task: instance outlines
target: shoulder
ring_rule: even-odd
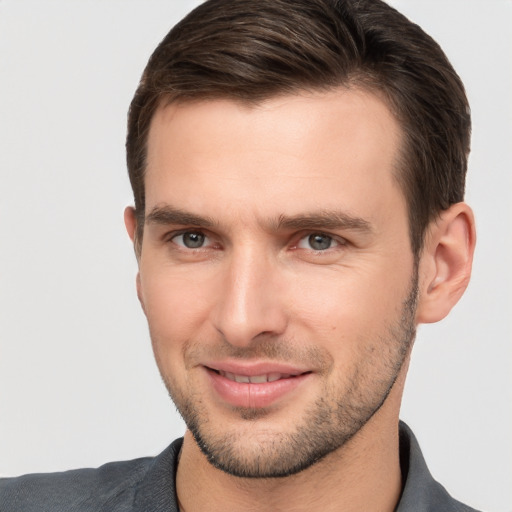
[[[98,507],[121,493],[126,493],[142,479],[152,459],[147,458],[130,461],[109,463],[96,469],[81,469],[57,473],[39,474],[31,474],[13,478],[0,479],[0,510],[30,512],[41,511],[87,510],[94,506]]]
[[[397,512],[479,512],[474,509],[454,499],[441,484],[434,479],[428,469],[417,440],[413,433],[405,423],[400,422],[400,458],[402,473],[404,481],[404,486]]]
[[[135,510],[134,504],[137,500],[138,491],[145,487],[145,483],[162,459],[174,461],[177,451],[175,442],[157,457],[150,457],[118,462],[109,463],[94,469],[79,469],[56,473],[23,475],[19,477],[0,479],[0,512],[55,512],[124,511]]]

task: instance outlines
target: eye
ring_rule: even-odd
[[[189,249],[195,249],[202,248],[208,241],[208,237],[204,233],[197,231],[188,231],[175,235],[172,239],[173,242],[182,247]]]
[[[333,247],[340,245],[334,238],[324,233],[312,233],[302,238],[297,245],[298,248],[305,249],[311,249],[315,251],[324,251]]]

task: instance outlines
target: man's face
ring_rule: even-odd
[[[330,92],[277,97],[252,107],[225,100],[173,104],[156,112],[149,135],[146,183],[146,220],[140,257],[139,296],[145,310],[158,366],[172,397],[201,448],[215,466],[238,476],[281,476],[299,471],[346,443],[381,407],[395,382],[414,337],[417,278],[409,240],[406,202],[393,174],[400,143],[400,128],[385,105],[372,94],[341,88]]]

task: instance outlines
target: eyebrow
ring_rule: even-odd
[[[201,216],[175,208],[169,205],[164,205],[162,206],[155,206],[148,215],[145,216],[145,223],[149,224],[172,225],[188,225],[202,227],[214,227],[217,223],[210,218]]]
[[[373,231],[371,223],[360,217],[354,216],[347,213],[336,210],[322,210],[322,211],[302,214],[291,216],[281,215],[275,220],[267,224],[272,231],[313,229],[346,230],[357,231],[363,233],[370,233]],[[210,217],[205,217],[173,207],[169,205],[155,206],[145,218],[145,223],[151,224],[170,225],[185,225],[211,228],[219,224]]]
[[[341,229],[361,232],[362,233],[370,233],[373,231],[371,223],[360,217],[354,216],[347,213],[335,210],[321,210],[323,211],[293,216],[286,216],[282,215],[278,218],[274,228],[275,230],[288,229],[293,229],[297,230],[304,229],[328,229],[337,230]]]

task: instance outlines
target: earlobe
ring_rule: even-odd
[[[417,323],[430,323],[439,321],[445,317],[462,296],[469,282],[476,239],[475,224],[472,209],[465,203],[456,203],[442,213],[439,218],[431,222],[426,235],[420,262],[420,285],[417,318]]]

